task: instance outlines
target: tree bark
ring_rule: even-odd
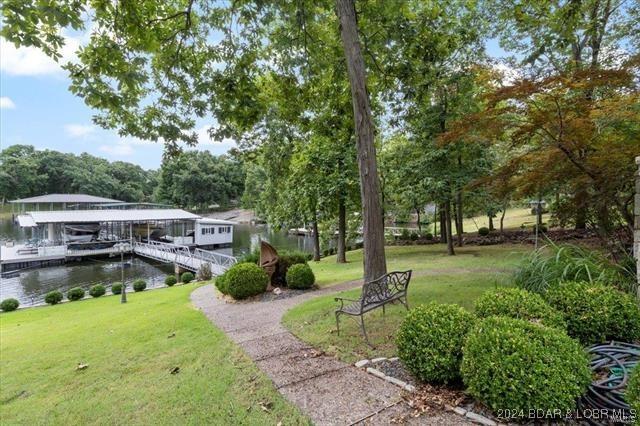
[[[576,192],[574,199],[575,217],[575,230],[581,230],[586,229],[586,225],[587,199],[587,191],[583,188],[579,188]]]
[[[317,212],[314,208],[312,225],[313,239],[313,261],[320,261],[321,257],[320,256],[320,242],[318,228],[317,216]]]
[[[338,230],[337,253],[337,263],[346,263],[346,210],[344,197],[340,195],[338,202]]]
[[[500,235],[503,236],[504,234],[504,220],[506,213],[507,206],[507,202],[505,201],[503,204],[502,208],[502,212],[500,220]]]
[[[340,22],[341,37],[344,49],[353,105],[355,130],[356,136],[362,205],[363,231],[364,240],[363,249],[364,277],[365,281],[371,281],[386,273],[386,263],[384,245],[384,224],[380,199],[380,189],[374,140],[374,125],[372,117],[369,96],[366,86],[366,74],[364,61],[359,40],[354,0],[336,0],[336,12]]]
[[[445,227],[446,231],[447,243],[447,250],[449,255],[455,255],[452,235],[451,216],[451,203],[448,199],[444,204]]]
[[[417,219],[417,223],[418,231],[421,232],[421,221],[420,208],[416,208]]]
[[[439,216],[440,226],[440,241],[441,243],[445,243],[447,242],[447,238],[445,214],[445,207],[443,203],[439,208],[439,212],[440,218]]]
[[[457,245],[462,248],[463,245],[463,211],[462,190],[458,190],[456,194],[456,221]]]
[[[488,216],[489,230],[492,231],[495,229],[493,219],[493,217],[490,213]]]

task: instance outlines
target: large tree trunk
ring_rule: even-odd
[[[456,194],[456,221],[455,219],[457,238],[457,245],[462,248],[463,244],[463,213],[462,190],[458,190]]]
[[[374,140],[374,124],[372,118],[369,97],[366,86],[366,73],[357,28],[355,5],[354,0],[336,0],[336,12],[340,22],[340,31],[344,49],[353,105],[355,130],[356,135],[362,206],[363,228],[364,243],[363,248],[364,277],[365,281],[371,281],[386,273],[386,263],[384,245],[384,224],[380,199],[380,191]]]
[[[340,195],[338,202],[338,230],[337,253],[337,263],[346,263],[346,210],[344,197]]]
[[[489,213],[488,218],[489,230],[492,231],[495,229],[493,220],[493,216],[490,214]]]
[[[451,218],[452,220],[451,211],[451,204],[450,200],[447,200],[444,205],[445,226],[447,241],[447,250],[449,255],[455,255],[453,242],[452,233]]]
[[[445,208],[444,204],[443,204],[439,207],[439,211],[440,233],[440,242],[442,243],[446,243],[447,241],[446,223]]]
[[[574,199],[575,217],[575,229],[579,230],[586,229],[587,214],[587,199],[588,195],[585,188],[579,188],[576,192]]]
[[[317,217],[317,213],[314,208],[312,225],[313,239],[313,261],[320,261],[320,241],[319,237]]]

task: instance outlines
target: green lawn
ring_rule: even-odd
[[[414,273],[409,289],[409,305],[413,306],[434,301],[441,303],[455,303],[472,310],[474,300],[487,289],[510,285],[510,272],[528,250],[527,246],[505,245],[460,248],[454,257],[447,256],[444,245],[387,247],[388,269],[413,269]],[[389,307],[384,318],[380,309],[365,315],[365,321],[373,349],[366,345],[360,333],[359,324],[350,317],[342,316],[340,337],[336,332],[334,311],[336,307],[335,295],[313,299],[295,307],[287,312],[283,320],[285,326],[301,339],[326,352],[348,362],[376,356],[393,356],[395,352],[395,333],[406,312],[402,306],[397,305]],[[362,276],[361,252],[348,252],[348,259],[353,261],[346,265],[335,265],[335,257],[325,259],[321,262],[311,264],[321,286],[328,285]],[[338,294],[343,297],[356,298],[360,293],[360,288]]]
[[[298,410],[283,399],[269,381],[240,349],[190,304],[189,294],[196,288],[194,284],[128,295],[129,303],[121,305],[118,297],[106,297],[54,306],[21,310],[0,315],[0,416],[3,424],[276,424],[308,424]],[[88,369],[76,371],[78,363],[88,363]],[[174,367],[180,367],[178,374],[169,374]]]

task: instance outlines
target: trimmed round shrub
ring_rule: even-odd
[[[505,288],[488,291],[482,294],[475,302],[475,314],[480,318],[485,318],[491,316],[503,316],[521,319],[536,323],[540,323],[546,326],[553,327],[566,331],[566,324],[561,313],[546,303],[540,295],[516,288]]]
[[[79,287],[77,287],[70,289],[67,293],[67,297],[69,301],[77,301],[83,299],[85,295],[85,290]]]
[[[8,312],[16,310],[19,306],[20,304],[18,300],[14,298],[8,298],[3,300],[0,304],[0,309],[5,312]]]
[[[63,299],[63,293],[57,290],[53,290],[55,291],[51,291],[46,294],[44,300],[47,304],[54,305],[60,303]]]
[[[481,236],[485,236],[489,235],[490,231],[491,230],[487,227],[480,227],[478,230],[478,234]]]
[[[545,293],[545,297],[549,304],[562,313],[567,325],[567,331],[570,336],[579,340],[585,345],[600,343],[612,340],[618,340],[630,342],[640,339],[640,309],[633,297],[610,286],[599,283],[575,282],[563,282],[552,288]]]
[[[640,367],[636,366],[631,374],[631,376],[627,384],[626,390],[624,396],[625,401],[627,402],[632,410],[635,410],[636,416],[640,415]]]
[[[410,240],[413,241],[417,241],[419,239],[420,235],[416,232],[414,231],[415,232],[411,232],[410,236]]]
[[[490,317],[480,321],[469,333],[464,346],[461,373],[468,393],[495,411],[507,409],[512,411],[547,410],[559,409],[564,412],[574,408],[577,400],[584,392],[591,381],[588,357],[576,340],[572,339],[560,330],[518,319],[503,317]]]
[[[412,309],[405,317],[400,327],[396,340],[398,355],[406,367],[420,380],[432,383],[447,383],[458,380],[460,376],[460,366],[462,358],[462,347],[466,335],[474,323],[474,316],[470,313],[457,305],[431,303]]]
[[[225,274],[224,285],[228,294],[235,299],[243,299],[265,292],[268,285],[269,277],[258,265],[251,263],[243,263],[232,266]]]
[[[434,237],[432,233],[427,232],[424,236],[426,240],[433,240]]]
[[[132,285],[135,292],[141,292],[145,290],[147,286],[146,281],[142,279],[136,279],[133,283]]]
[[[224,273],[216,277],[215,281],[215,285],[218,290],[225,295],[228,294],[228,290],[226,282],[226,276],[227,272]]]
[[[315,277],[313,272],[310,267],[306,264],[293,264],[288,270],[286,274],[286,282],[288,287],[295,289],[307,289],[312,287],[315,282]]]
[[[176,284],[177,282],[177,278],[173,275],[168,275],[165,279],[164,281],[165,285],[169,286],[170,287]]]
[[[121,294],[123,286],[124,285],[120,282],[117,282],[112,284],[111,289],[112,294],[117,295]]]
[[[106,293],[106,290],[104,286],[100,284],[95,284],[97,285],[92,286],[89,291],[89,295],[95,298],[102,296]]]
[[[186,284],[194,280],[194,276],[193,273],[189,272],[184,272],[181,276],[181,282]]]

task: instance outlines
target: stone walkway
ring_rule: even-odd
[[[332,357],[320,354],[286,330],[281,324],[281,317],[292,307],[311,298],[361,286],[361,281],[353,281],[292,297],[268,302],[242,303],[229,303],[217,298],[213,284],[201,287],[192,292],[191,299],[195,306],[202,311],[213,324],[222,330],[234,341],[239,344],[273,382],[282,395],[297,406],[318,425],[349,425],[358,423],[373,424],[389,424],[393,418],[408,413],[409,408],[401,400],[401,392],[398,387]],[[411,424],[447,425],[470,423],[451,413],[439,413],[435,416],[414,418],[409,417]]]

